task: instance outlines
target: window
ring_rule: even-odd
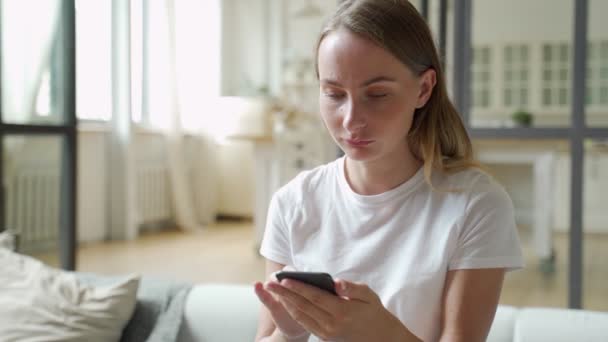
[[[157,128],[165,128],[171,125],[175,109],[172,97],[176,92],[183,126],[191,127],[201,122],[201,110],[207,96],[219,96],[220,62],[220,1],[189,2],[174,1],[175,20],[171,20],[164,1],[132,0],[130,4],[131,82],[131,117],[134,122]],[[77,115],[79,119],[96,120],[110,120],[112,115],[112,1],[75,0],[76,9]],[[170,34],[174,34],[175,51],[171,51]],[[42,97],[38,108],[46,108]],[[171,54],[175,54],[175,71]],[[176,87],[171,86],[176,82]]]
[[[509,45],[504,47],[503,54],[504,61],[503,65],[504,69],[503,82],[503,103],[505,107],[513,109],[524,108],[528,107],[529,75],[529,54],[528,47],[524,45]]]
[[[570,82],[570,50],[568,45],[563,42],[558,44],[544,44],[542,51],[542,103],[544,106],[559,107],[567,107],[570,102],[569,98],[570,94],[569,90]]]
[[[169,18],[165,2],[145,0],[131,1],[132,95],[132,120],[143,125],[158,128],[169,128],[173,121],[171,115],[179,114],[182,127],[187,130],[196,130],[203,125],[203,115],[211,115],[210,102],[220,94],[220,25],[220,2],[216,0],[203,2],[179,1],[174,2],[174,19]]]
[[[592,42],[588,44],[587,80],[586,103],[593,106],[608,106],[608,41],[603,41],[599,42]]]
[[[76,32],[76,110],[78,119],[93,120],[109,120],[112,115],[112,67],[111,63],[112,5],[110,1],[75,0]]]
[[[491,87],[491,75],[490,71],[491,67],[491,51],[489,47],[477,47],[473,49],[473,61],[471,70],[473,79],[472,86],[472,99],[473,107],[482,108],[488,108],[491,103],[490,91]]]

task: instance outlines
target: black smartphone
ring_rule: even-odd
[[[330,274],[326,273],[316,272],[308,272],[286,271],[281,271],[276,273],[276,277],[280,283],[281,279],[291,279],[299,281],[319,288],[329,292],[337,296],[334,281]]]

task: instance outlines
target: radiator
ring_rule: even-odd
[[[149,227],[164,225],[172,221],[171,195],[170,192],[168,168],[164,165],[160,164],[151,164],[140,163],[136,168],[136,191],[137,199],[138,221],[140,226]]]
[[[7,177],[5,199],[6,228],[18,235],[19,245],[19,250],[25,253],[36,253],[57,250],[60,224],[60,176],[57,165],[45,165],[37,164],[20,167]],[[168,170],[165,165],[153,164],[139,164],[136,170],[136,196],[139,225],[145,227],[163,227],[173,222],[172,215]]]
[[[6,185],[6,205],[5,209],[6,217],[6,228],[18,234],[19,244],[19,250],[25,252],[44,252],[57,248],[59,232],[60,216],[60,177],[57,168],[38,166],[23,168],[9,176]]]

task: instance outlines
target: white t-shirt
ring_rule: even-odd
[[[472,169],[449,175],[433,176],[432,183],[436,189],[461,189],[460,193],[433,191],[425,181],[422,168],[409,180],[393,189],[378,195],[364,196],[354,192],[346,180],[344,170],[344,156],[333,162],[302,173],[275,193],[270,204],[266,228],[260,252],[267,259],[305,271],[327,272],[337,278],[365,283],[378,294],[386,308],[403,322],[409,330],[424,341],[436,341],[440,332],[441,298],[447,271],[456,269],[499,268],[515,269],[523,267],[523,259],[515,224],[512,202],[504,189],[485,173]]]

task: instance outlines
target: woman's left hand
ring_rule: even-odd
[[[281,283],[269,282],[268,289],[276,295],[292,317],[296,321],[309,331],[323,340],[338,341],[410,341],[413,336],[402,323],[385,308],[377,294],[366,285],[338,279],[335,282],[337,296],[295,280],[285,279]]]

